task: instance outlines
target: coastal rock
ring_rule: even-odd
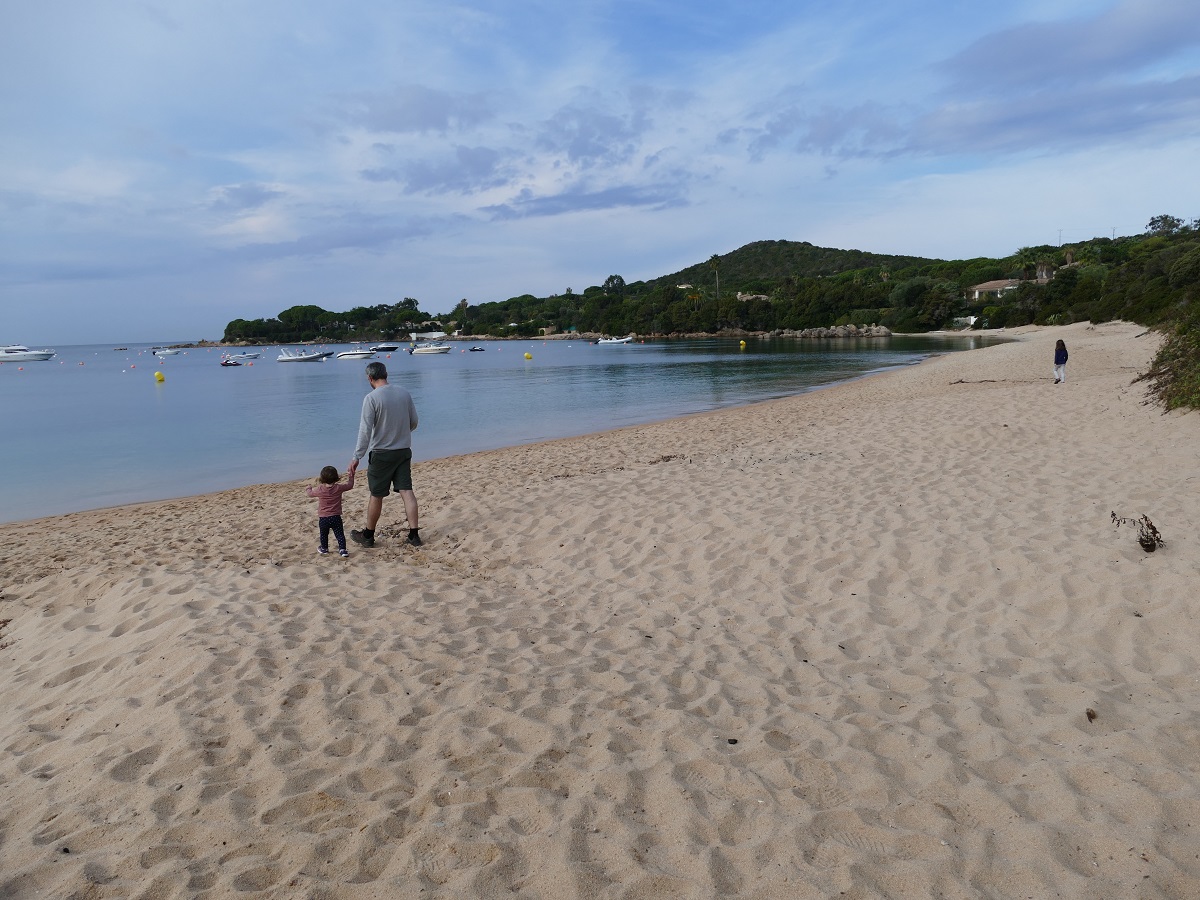
[[[879,325],[861,326],[851,324],[828,327],[822,327],[799,330],[785,329],[771,332],[775,336],[802,338],[836,338],[859,337],[884,337],[891,336],[892,332],[884,326]]]

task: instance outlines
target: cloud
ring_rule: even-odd
[[[908,150],[931,154],[966,153],[984,154],[997,153],[1045,152],[1056,149],[1111,145],[1131,138],[1154,141],[1172,133],[1177,137],[1197,133],[1200,120],[1200,76],[1193,76],[1166,83],[1160,82],[1085,89],[1040,95],[1026,103],[984,101],[943,106],[920,118],[913,126]]]
[[[843,158],[891,155],[908,140],[909,126],[900,116],[900,110],[875,102],[867,102],[851,107],[838,107],[825,104],[818,110],[811,110],[802,102],[793,101],[776,109],[760,127],[741,130],[748,138],[747,146],[752,159],[761,160],[766,153],[780,149],[798,153],[812,153]],[[737,140],[737,132],[730,132],[723,136],[725,140]]]
[[[442,134],[469,129],[490,120],[494,115],[488,95],[481,93],[470,93],[439,90],[417,84],[397,85],[386,92],[363,92],[343,96],[340,117],[353,124],[373,132],[394,133],[435,133]]]
[[[760,161],[770,153],[818,154],[839,158],[931,158],[1055,152],[1076,147],[1121,144],[1131,135],[1179,138],[1196,133],[1200,119],[1200,78],[1195,61],[1200,45],[1200,19],[1189,4],[1172,0],[1148,0],[1135,4],[1126,2],[1094,15],[1028,23],[997,29],[970,42],[963,50],[927,67],[934,80],[927,90],[900,95],[890,82],[873,82],[855,102],[839,104],[824,84],[785,87],[746,114],[740,126],[725,132],[725,138],[743,142],[750,159]]]
[[[621,208],[636,208],[663,209],[686,205],[686,199],[676,187],[668,186],[649,187],[626,185],[597,190],[589,190],[578,188],[547,196],[535,196],[532,191],[526,190],[513,200],[507,203],[485,207],[483,211],[490,213],[496,221],[545,216],[556,216],[570,213]]]
[[[499,151],[485,147],[454,146],[453,156],[411,161],[401,167],[383,167],[362,170],[360,174],[365,180],[373,182],[397,182],[403,184],[407,193],[443,194],[447,193],[468,194],[501,186],[509,182],[513,173],[501,165],[503,157]]]
[[[280,259],[296,257],[318,257],[344,250],[357,250],[380,252],[401,242],[432,233],[438,225],[432,221],[416,219],[400,220],[387,216],[347,213],[321,220],[318,225],[297,238],[285,241],[248,243],[226,252],[228,258],[246,260]]]
[[[257,183],[243,183],[216,187],[210,191],[212,198],[209,206],[215,211],[241,211],[258,209],[271,200],[283,196],[283,191]]]
[[[639,140],[649,128],[650,122],[645,109],[633,108],[625,112],[610,112],[595,104],[588,106],[571,104],[562,107],[540,126],[537,142],[538,148],[564,158],[569,162],[582,168],[620,165],[629,161],[638,152]]]
[[[1126,0],[1093,16],[1023,24],[984,35],[940,65],[951,79],[951,91],[988,95],[1008,95],[1013,89],[1033,93],[1042,93],[1066,87],[1073,92],[1081,85],[1127,81],[1141,72],[1152,71],[1170,64],[1176,56],[1200,47],[1200,20],[1194,4],[1185,0]]]

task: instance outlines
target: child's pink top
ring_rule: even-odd
[[[342,515],[342,494],[354,488],[354,473],[350,473],[345,483],[323,484],[307,487],[307,494],[318,499],[318,517]]]

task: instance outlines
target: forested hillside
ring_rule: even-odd
[[[699,333],[766,332],[847,324],[882,324],[897,332],[927,332],[973,317],[975,328],[1125,319],[1162,329],[1168,338],[1145,378],[1152,396],[1166,408],[1200,407],[1200,318],[1195,300],[1200,289],[1200,223],[1162,214],[1151,219],[1144,234],[1060,246],[1022,247],[1009,257],[948,261],[815,247],[807,242],[760,241],[653,280],[628,283],[617,273],[577,294],[572,288],[544,298],[527,295],[475,305],[464,299],[448,314],[436,316],[420,311],[417,299],[334,312],[313,304],[291,307],[274,318],[230,321],[223,338],[228,343],[346,342],[408,339],[411,332],[437,330],[492,337],[535,336],[549,331],[664,336]],[[1005,282],[1003,291],[983,292],[972,289],[987,282]]]
[[[628,283],[617,273],[578,293],[568,286],[561,293],[539,298],[530,294],[477,305],[463,299],[452,312],[436,316],[421,311],[415,298],[336,313],[315,305],[295,306],[270,319],[236,320],[227,325],[224,341],[256,343],[405,339],[410,332],[436,329],[496,337],[535,336],[543,331],[659,335],[797,329],[844,324],[881,324],[901,333],[940,329],[963,317],[977,316],[976,328],[1123,318],[1154,326],[1187,308],[1200,284],[1200,224],[1164,215],[1152,219],[1144,235],[1096,239],[1071,245],[1024,247],[1008,257],[948,261],[815,247],[807,242],[759,241],[652,280]],[[1009,291],[976,297],[973,286],[1004,279],[1015,280]]]

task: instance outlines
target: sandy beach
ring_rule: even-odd
[[[1162,414],[1131,381],[1150,361],[1159,339],[1133,324],[1016,329],[1010,342],[787,399],[586,437],[422,463],[414,468],[425,548],[407,548],[400,501],[386,502],[376,549],[318,557],[315,504],[298,481],[0,526],[0,679],[0,897],[157,898],[869,898],[1193,898],[1200,895],[1200,414]],[[1167,546],[1147,554],[1111,514],[1151,517]],[[366,484],[346,495],[347,526],[361,527]],[[1071,350],[1065,385],[1052,384],[1055,339]]]

